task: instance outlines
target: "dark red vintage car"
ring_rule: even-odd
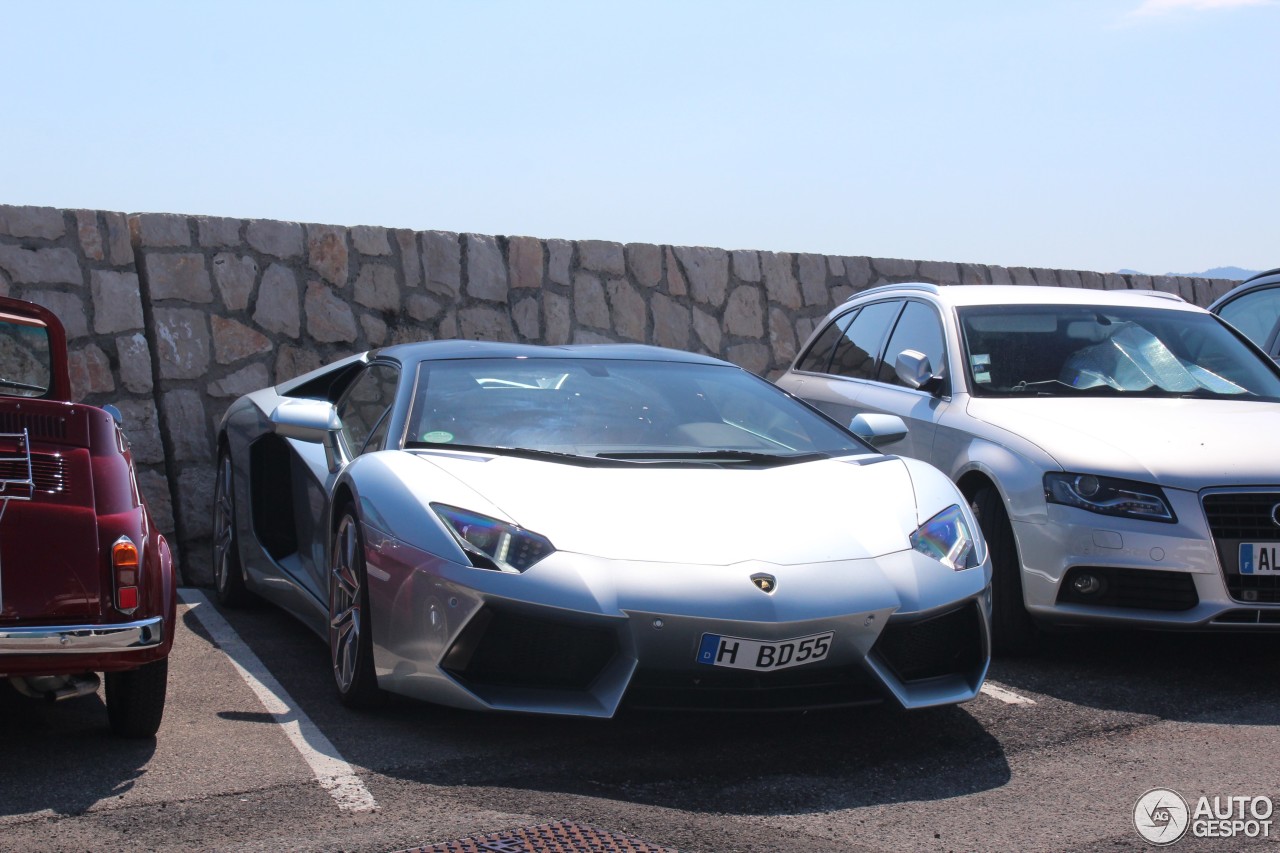
[[[165,703],[168,659],[175,631],[176,587],[170,548],[153,523],[138,488],[132,457],[116,410],[71,402],[65,331],[56,316],[42,307],[11,298],[0,298],[0,675],[26,696],[56,700],[96,693],[102,672],[111,730],[126,737],[151,737],[159,727]]]

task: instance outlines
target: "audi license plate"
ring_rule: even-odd
[[[1280,542],[1258,543],[1247,543],[1240,543],[1239,550],[1239,574],[1269,574],[1280,573]]]
[[[696,662],[708,665],[760,671],[772,671],[817,662],[825,659],[830,650],[834,632],[818,634],[780,641],[765,641],[711,634],[703,634],[699,648]]]

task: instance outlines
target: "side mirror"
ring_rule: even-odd
[[[115,405],[108,403],[101,407],[104,411],[111,415],[117,425],[123,427],[123,417],[121,411]]]
[[[895,364],[895,373],[907,386],[914,389],[931,390],[931,386],[936,387],[941,376],[935,373],[928,357],[918,351],[907,349],[898,354]]]
[[[853,418],[850,424],[850,430],[868,443],[877,448],[899,441],[907,435],[908,431],[906,424],[901,418],[895,415],[881,414],[859,414]]]
[[[279,404],[271,414],[270,419],[277,435],[303,441],[323,444],[326,452],[326,460],[331,471],[336,471],[349,461],[339,438],[342,426],[334,406],[326,401],[307,399],[286,399]]]

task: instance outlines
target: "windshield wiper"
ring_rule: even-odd
[[[491,454],[536,459],[548,459],[578,462],[589,461],[596,458],[577,454],[530,448],[448,443],[439,443],[419,441],[410,441],[405,443],[405,450],[456,451]]]
[[[829,454],[817,451],[783,454],[721,449],[722,450],[688,451],[609,452],[597,454],[597,458],[638,461],[648,460],[663,461],[727,462],[778,464],[787,464],[821,458],[828,458]]]
[[[5,378],[0,378],[0,386],[24,390],[36,391],[43,393],[47,391],[47,387],[30,383],[13,380]]]

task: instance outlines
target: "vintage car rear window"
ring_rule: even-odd
[[[0,313],[0,395],[32,397],[43,397],[48,393],[51,381],[51,357],[49,337],[46,327],[38,321],[9,314]]]

